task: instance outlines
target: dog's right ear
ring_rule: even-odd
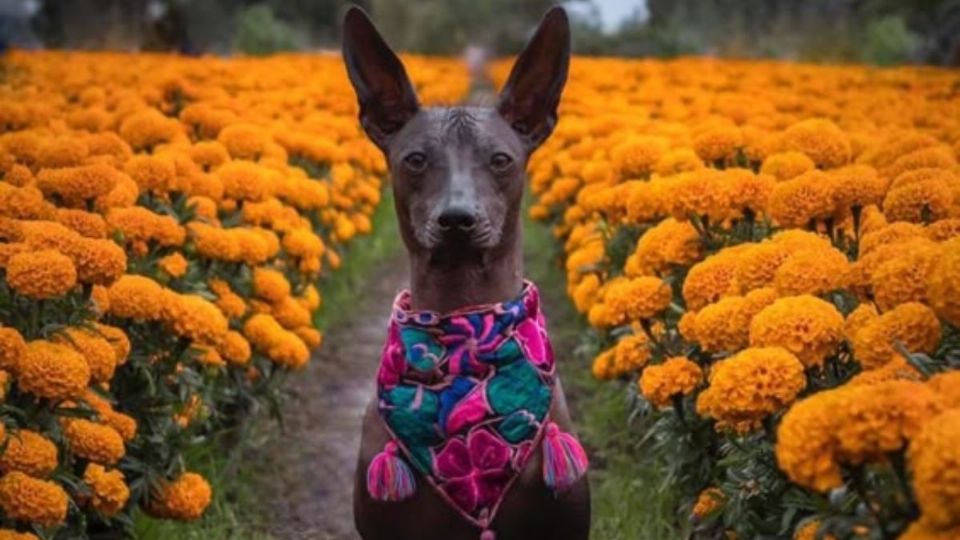
[[[360,109],[359,115],[361,124],[371,140],[385,152],[391,138],[419,111],[419,104],[414,89],[400,60],[383,39],[364,11],[360,7],[352,6],[344,17],[342,52],[348,75],[357,95]]]

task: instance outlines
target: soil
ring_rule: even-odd
[[[271,469],[257,496],[266,509],[265,516],[269,521],[266,532],[279,540],[351,540],[359,538],[354,529],[352,504],[355,464],[359,444],[361,420],[365,409],[374,392],[374,378],[384,338],[393,298],[408,282],[407,265],[401,258],[396,258],[373,266],[365,286],[358,293],[350,307],[351,313],[326,328],[326,342],[311,359],[305,372],[291,379],[289,385],[290,394],[283,411],[284,429],[270,436],[270,442],[256,452],[260,460],[270,462]]]

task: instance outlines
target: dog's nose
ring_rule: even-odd
[[[465,232],[472,230],[476,224],[476,215],[470,210],[461,206],[452,206],[443,211],[437,220],[441,228],[445,230],[458,229]]]

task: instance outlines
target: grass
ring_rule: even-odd
[[[239,462],[247,449],[258,446],[258,434],[270,420],[265,413],[246,419],[238,429],[242,432],[237,437],[236,432],[218,434],[208,442],[193,448],[185,455],[186,468],[203,474],[211,484],[214,493],[213,500],[204,517],[196,522],[184,523],[154,519],[138,511],[134,521],[135,538],[146,540],[271,540],[272,536],[262,533],[269,518],[263,514],[257,492],[258,478],[254,472],[259,468],[245,467]],[[316,326],[326,329],[349,314],[349,310],[337,308],[351,305],[351,300],[365,287],[372,266],[395,258],[401,248],[393,211],[392,196],[388,191],[372,219],[373,234],[355,239],[344,254],[341,268],[322,282],[320,289],[324,305],[315,317]]]
[[[574,309],[565,292],[566,279],[558,258],[557,243],[547,226],[527,221],[524,232],[527,276],[539,285],[547,313],[551,338],[558,355],[558,367],[580,436],[591,457],[592,527],[591,538],[598,540],[663,540],[680,537],[674,510],[679,502],[666,484],[662,472],[647,460],[643,460],[642,427],[635,422],[631,422],[627,391],[622,384],[596,381],[590,371],[592,352],[583,339],[587,334],[587,324]],[[575,351],[567,355],[562,351]]]

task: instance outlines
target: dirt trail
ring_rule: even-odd
[[[327,329],[325,344],[311,360],[306,372],[291,378],[289,386],[291,394],[284,408],[285,433],[277,432],[266,446],[257,452],[260,463],[269,463],[266,479],[257,496],[267,510],[268,532],[279,540],[352,540],[358,538],[353,526],[352,497],[355,464],[363,413],[374,388],[374,378],[393,298],[408,282],[407,265],[399,256],[374,265],[366,282],[349,307],[351,312]]]

